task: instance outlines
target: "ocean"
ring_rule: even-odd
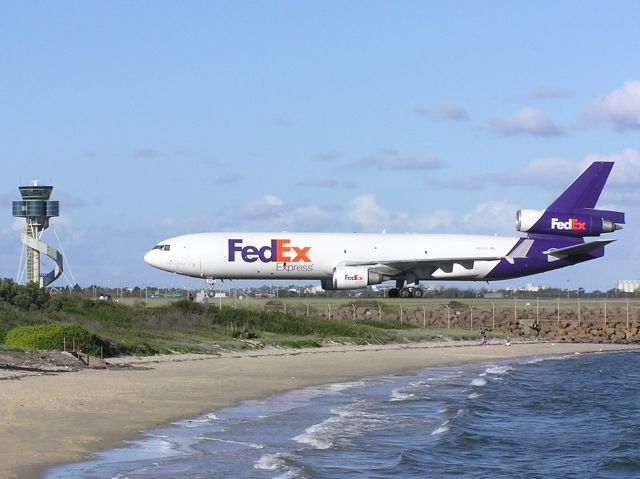
[[[630,352],[522,358],[452,367],[423,369],[407,375],[384,376],[296,390],[173,424],[166,428],[146,432],[141,439],[125,443],[122,447],[95,454],[94,460],[56,467],[48,472],[45,478],[382,478],[451,477],[472,478],[505,477],[547,478],[551,477],[640,478],[640,353]]]

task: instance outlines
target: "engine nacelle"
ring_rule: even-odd
[[[355,289],[364,288],[369,285],[380,284],[385,280],[382,274],[370,271],[368,267],[364,266],[339,266],[335,268],[332,279],[321,281],[321,285],[324,290],[334,290]]]
[[[618,212],[609,212],[594,210],[586,210],[582,209],[583,213],[561,213],[550,211],[526,210],[518,210],[516,218],[516,230],[524,232],[531,233],[581,237],[590,236],[598,236],[603,233],[609,233],[623,228],[613,221],[603,217],[603,214],[609,216],[613,213]]]
[[[544,213],[544,211],[527,209],[518,210],[516,214],[516,227],[517,231],[528,232],[540,220]]]

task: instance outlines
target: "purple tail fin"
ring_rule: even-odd
[[[614,163],[612,162],[593,162],[547,209],[548,211],[563,212],[572,212],[582,209],[594,209],[597,202],[607,180]]]
[[[532,234],[540,234],[578,237],[597,236],[603,233],[610,233],[622,228],[620,224],[625,224],[625,212],[602,210],[596,209],[595,207],[613,166],[614,162],[593,162],[556,200],[543,211],[524,210],[518,211],[517,230]]]

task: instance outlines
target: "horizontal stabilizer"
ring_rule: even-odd
[[[556,259],[566,258],[567,257],[587,254],[592,251],[611,243],[616,240],[599,240],[595,241],[557,249],[550,249],[543,252],[545,254]]]

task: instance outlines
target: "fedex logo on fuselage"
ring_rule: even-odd
[[[310,263],[311,261],[308,256],[311,246],[300,247],[291,245],[290,239],[272,239],[269,244],[259,247],[251,245],[243,245],[243,239],[228,239],[228,262],[236,262],[236,255],[239,255],[242,261],[252,263],[258,261],[265,263],[273,262],[282,263],[295,263],[297,262]]]
[[[565,230],[580,231],[586,231],[586,222],[580,222],[578,219],[572,218],[565,222],[561,221],[557,218],[552,218],[551,223],[551,229]]]

